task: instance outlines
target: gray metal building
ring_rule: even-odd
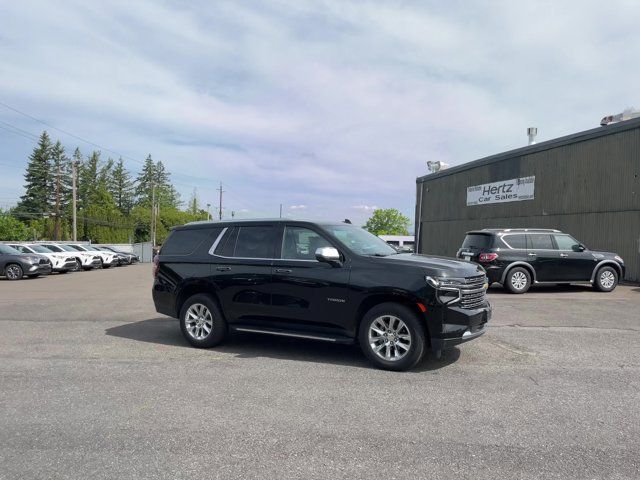
[[[508,228],[523,227],[556,228],[572,235],[592,249],[616,252],[624,259],[627,267],[626,280],[640,282],[640,119],[633,119],[502,153],[421,177],[417,179],[416,226],[417,252],[453,256],[462,243],[466,231],[481,228]]]

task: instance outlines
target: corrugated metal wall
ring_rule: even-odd
[[[635,128],[619,128],[588,135],[586,139],[573,138],[564,142],[548,142],[549,149],[543,144],[505,154],[503,158],[493,158],[476,162],[467,168],[463,167],[417,179],[417,201],[423,200],[418,208],[419,252],[451,256],[455,254],[468,230],[482,228],[534,227],[555,228],[571,234],[591,248],[619,253],[627,264],[627,280],[640,281],[640,122],[634,122]],[[535,175],[535,200],[472,206],[466,206],[466,187]]]

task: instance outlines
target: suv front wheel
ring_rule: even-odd
[[[215,301],[210,296],[203,294],[198,294],[189,298],[182,307],[180,314],[180,323],[182,332],[184,336],[191,345],[200,348],[208,348],[219,344],[225,339],[227,332],[227,325],[219,308]]]
[[[420,361],[425,351],[426,340],[423,326],[415,313],[403,305],[394,303],[384,303],[374,307],[366,313],[361,323],[359,331],[359,342],[364,353],[373,364],[382,369],[400,371],[410,369]]]
[[[597,290],[603,292],[608,292],[613,291],[616,287],[618,283],[618,276],[617,272],[613,267],[609,266],[602,266],[598,271],[596,275],[594,285]]]
[[[531,285],[531,276],[529,272],[524,268],[520,267],[515,267],[508,271],[505,281],[505,286],[508,291],[515,294],[520,294],[524,293],[528,291]]]

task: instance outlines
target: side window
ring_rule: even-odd
[[[528,234],[530,244],[530,248],[535,249],[539,249],[554,250],[555,248],[552,240],[552,236],[547,234]]]
[[[273,258],[275,243],[275,228],[271,226],[240,226],[238,230],[233,257],[246,258]]]
[[[573,246],[577,246],[580,244],[575,239],[568,235],[553,235],[559,250],[573,250]]]
[[[211,228],[203,228],[193,229],[190,228],[186,229],[178,229],[173,231],[165,241],[161,249],[161,255],[188,255],[194,252],[206,239],[210,238],[213,232]],[[214,229],[219,233],[220,229]]]
[[[526,242],[526,238],[524,234],[505,235],[502,240],[510,247],[514,249],[527,249]]]
[[[333,246],[323,237],[314,231],[307,228],[299,227],[292,227],[286,226],[284,232],[281,257],[282,259],[303,260],[315,260],[315,253],[318,248]]]

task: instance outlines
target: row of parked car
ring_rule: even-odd
[[[87,270],[98,268],[107,268],[135,263],[139,261],[139,257],[132,253],[125,252],[110,246],[99,246],[87,244],[74,244],[47,242],[37,243],[17,243],[7,242],[0,245],[0,275],[9,280],[18,280],[26,277],[33,278],[55,272],[62,274],[72,271]]]

